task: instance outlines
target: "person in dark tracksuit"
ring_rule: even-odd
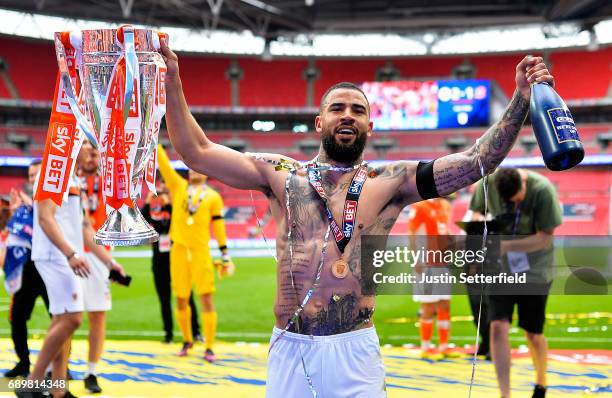
[[[152,269],[156,291],[159,299],[163,325],[165,333],[164,342],[169,344],[173,339],[173,327],[171,291],[170,262],[169,252],[171,243],[169,237],[169,230],[172,211],[172,207],[167,189],[160,178],[158,181],[157,198],[150,192],[147,198],[146,203],[142,210],[143,216],[160,235],[159,241],[153,243]],[[196,339],[200,338],[200,328],[193,296],[192,294],[189,301],[192,311],[191,323]]]

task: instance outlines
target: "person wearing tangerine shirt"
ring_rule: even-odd
[[[415,301],[420,303],[420,332],[422,357],[431,360],[439,360],[445,357],[457,357],[458,353],[448,349],[450,326],[450,287],[446,285],[436,284],[431,286],[432,292],[417,291],[424,285],[415,285],[415,293],[413,297]],[[444,249],[437,246],[444,245],[439,236],[447,235],[452,212],[450,200],[441,197],[418,202],[412,205],[410,209],[408,228],[413,249],[416,250],[416,239],[415,235],[422,231],[421,226],[423,226],[427,242],[427,250]],[[433,333],[433,315],[437,313],[437,323],[439,343],[438,350],[434,350],[431,346],[431,341]],[[436,264],[429,264],[417,266],[416,273],[446,271],[445,267],[435,268]]]
[[[106,311],[111,311],[112,303],[109,276],[109,268],[95,255],[86,246],[84,255],[90,266],[91,273],[88,277],[79,279],[83,286],[85,310],[88,314],[89,326],[89,341],[88,368],[84,382],[86,390],[92,393],[98,393],[102,392],[97,380],[96,368],[102,354],[105,338],[105,317]],[[86,140],[81,149],[86,154],[85,159],[80,165],[78,172],[80,178],[79,182],[84,210],[96,232],[104,223],[106,219],[106,212],[102,189],[101,177],[98,171],[100,153]],[[109,260],[114,264],[114,260]]]

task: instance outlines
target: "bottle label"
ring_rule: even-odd
[[[579,141],[578,132],[572,116],[569,110],[561,108],[552,108],[547,111],[552,126],[553,126],[558,142],[560,143],[568,141]]]

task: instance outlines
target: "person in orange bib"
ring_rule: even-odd
[[[421,356],[426,359],[435,360],[458,357],[458,353],[448,348],[450,325],[450,286],[443,284],[415,284],[413,299],[420,304],[420,318],[419,322],[421,345]],[[410,208],[408,231],[411,236],[412,248],[417,251],[416,238],[417,233],[426,238],[427,250],[444,250],[444,235],[448,235],[452,209],[450,200],[446,198],[435,198],[413,204]],[[438,266],[443,264],[426,264],[417,266],[416,271],[419,275],[423,273],[434,274],[447,271],[445,267]],[[437,323],[439,343],[438,350],[432,348],[431,343],[433,332],[433,315],[437,313]],[[424,292],[429,289],[431,287],[431,291]]]
[[[195,283],[196,292],[200,297],[203,310],[201,318],[205,342],[205,350],[204,359],[209,362],[214,362],[216,358],[213,349],[216,332],[217,320],[213,297],[215,291],[213,263],[209,247],[211,225],[222,255],[222,267],[221,275],[232,275],[234,266],[228,253],[226,232],[222,214],[223,202],[221,195],[206,184],[207,176],[189,170],[188,181],[181,177],[177,171],[173,169],[165,151],[161,145],[158,148],[158,159],[159,169],[169,191],[172,203],[172,215],[169,234],[171,239],[170,258],[170,271],[172,288],[177,301],[176,319],[183,335],[183,345],[177,356],[186,356],[193,343],[191,320],[191,309],[188,304],[192,288]]]
[[[108,265],[104,264],[92,251],[85,247],[84,255],[90,266],[90,275],[86,278],[80,278],[84,294],[84,309],[88,312],[89,328],[89,349],[86,375],[84,379],[85,389],[92,393],[101,393],[103,389],[98,385],[96,368],[102,354],[105,340],[105,313],[111,310],[112,304]],[[103,196],[102,179],[98,171],[100,156],[99,151],[93,147],[89,141],[84,141],[82,150],[88,154],[85,159],[80,165],[78,171],[80,188],[84,211],[92,226],[96,231],[103,225],[106,219],[106,210]],[[110,249],[106,247],[102,247],[109,253]],[[110,262],[115,263],[114,258]]]
[[[49,312],[54,316],[33,370],[28,377],[29,385],[35,381],[40,384],[44,378],[47,367],[52,363],[52,381],[66,380],[70,343],[74,331],[81,326],[83,311],[97,311],[90,306],[89,293],[82,280],[90,278],[97,271],[84,255],[85,246],[96,256],[96,261],[125,276],[125,272],[121,266],[113,260],[108,251],[94,243],[94,230],[88,217],[84,216],[82,197],[77,177],[76,173],[67,176],[69,183],[67,194],[59,206],[50,198],[39,198],[35,194],[32,242],[32,259],[45,285],[49,300]],[[78,168],[90,158],[92,148],[83,144],[75,161]],[[57,397],[74,397],[62,383],[54,383],[50,393]],[[26,391],[19,387],[16,391],[17,397],[42,396],[42,391]],[[42,169],[38,178],[46,178]],[[41,189],[36,182],[37,191]],[[102,344],[104,339],[103,333],[101,337]],[[90,344],[90,356],[92,352]]]

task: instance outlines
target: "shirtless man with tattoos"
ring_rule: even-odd
[[[210,141],[191,115],[182,90],[177,57],[162,39],[161,51],[168,67],[165,81],[167,93],[166,121],[171,142],[189,168],[236,188],[262,191],[270,201],[272,214],[276,222],[277,290],[274,311],[276,319],[268,361],[267,397],[385,397],[384,371],[378,339],[372,321],[376,297],[363,294],[360,261],[360,235],[387,235],[405,205],[433,197],[446,196],[481,179],[480,161],[486,174],[492,172],[511,149],[527,115],[532,81],[553,83],[553,78],[540,57],[525,57],[516,67],[516,91],[503,116],[469,149],[428,162],[402,161],[375,168],[363,164],[362,155],[367,139],[372,133],[368,102],[361,89],[349,83],[341,83],[330,88],[321,99],[320,113],[315,120],[316,131],[322,138],[317,159],[305,167],[289,158],[273,154],[243,154]],[[348,242],[332,230],[331,220],[337,220],[343,232],[350,223]],[[358,208],[355,220],[347,210]]]

